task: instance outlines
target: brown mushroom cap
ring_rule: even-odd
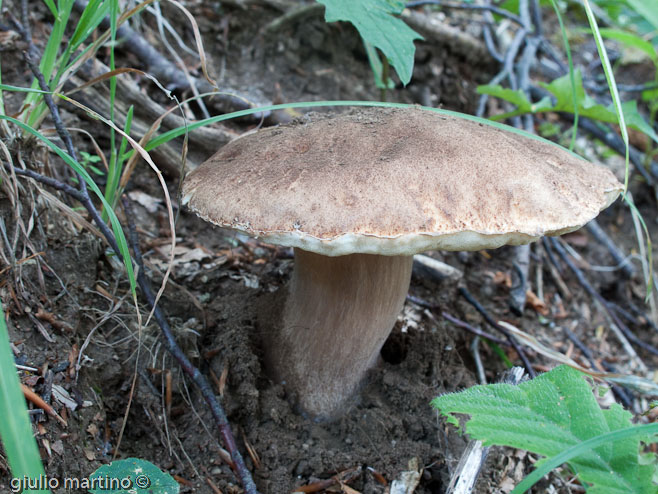
[[[269,242],[332,256],[359,253],[409,255],[426,250],[473,250],[528,243],[544,235],[559,235],[581,227],[614,201],[623,187],[608,169],[588,162],[551,143],[464,118],[418,108],[396,109],[368,108],[267,129],[234,140],[187,176],[183,186],[184,202],[202,218],[220,226],[237,230]]]

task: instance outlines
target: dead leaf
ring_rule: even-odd
[[[414,457],[408,463],[409,470],[401,472],[399,478],[392,482],[390,488],[390,494],[413,494],[420,481],[422,470],[419,466],[418,459]]]
[[[501,285],[507,288],[511,288],[512,284],[511,276],[509,272],[498,271],[493,274],[493,282],[498,285]]]
[[[550,312],[545,302],[541,299],[531,290],[527,290],[526,295],[526,300],[527,304],[531,307],[538,313],[544,316],[548,316]]]
[[[59,402],[64,405],[68,408],[74,411],[77,409],[78,405],[76,401],[71,398],[69,394],[62,386],[53,383],[52,390],[52,396]]]
[[[61,440],[56,440],[52,445],[52,450],[58,454],[58,455],[63,456],[64,452],[64,448],[63,443]]]
[[[146,209],[150,213],[157,213],[158,207],[162,202],[162,200],[149,195],[142,191],[138,190],[135,190],[128,193],[130,199],[138,203]]]

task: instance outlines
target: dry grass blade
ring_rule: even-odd
[[[552,360],[569,366],[579,371],[598,379],[605,380],[627,386],[647,394],[658,394],[658,385],[650,380],[635,376],[616,373],[600,372],[583,367],[573,360],[565,355],[552,349],[548,348],[537,340],[534,336],[529,335],[511,324],[504,321],[498,321],[499,324],[511,333],[523,344],[531,348],[540,354]]]
[[[83,129],[75,127],[69,127],[66,129],[70,132],[76,132],[81,133],[88,137],[91,143],[94,148],[96,155],[100,158],[103,163],[105,169],[108,170],[108,164],[104,153],[94,137],[87,131]],[[56,133],[56,129],[44,129],[44,135],[48,135],[51,131],[54,135]]]
[[[639,249],[642,271],[646,286],[650,286],[653,274],[653,267],[649,265],[648,259],[649,258],[644,238],[639,212],[634,208],[630,208],[632,218]],[[658,309],[656,305],[656,292],[654,289],[648,296],[648,300],[650,308],[652,320],[654,324],[658,324]],[[633,201],[631,192],[626,192],[627,195],[630,201]]]
[[[207,68],[205,52],[203,48],[200,32],[196,21],[190,12],[181,4],[175,0],[168,0],[171,3],[182,10],[191,23],[200,59],[202,72],[207,81],[213,86],[217,88],[217,83],[210,77],[207,71]]]
[[[45,255],[45,251],[41,251],[33,254],[29,256],[16,261],[16,265],[19,265],[23,263],[31,260],[37,257],[40,257]],[[8,266],[0,270],[0,275],[2,275],[6,272],[11,269],[11,266]]]
[[[362,469],[360,465],[356,467],[353,467],[340,472],[328,479],[294,488],[293,493],[301,492],[302,493],[315,493],[326,489],[337,484],[342,485],[345,483],[350,482],[360,475]]]
[[[207,477],[205,478],[206,482],[213,492],[213,493],[218,494],[223,494],[223,493],[214,483],[209,477]]]
[[[97,113],[79,102],[64,95],[58,94],[61,98],[88,113],[91,117],[102,121],[128,140],[131,145],[137,152],[149,165],[156,174],[164,194],[167,211],[169,219],[170,236],[171,240],[170,245],[171,251],[168,266],[164,276],[163,280],[155,298],[154,308],[150,312],[145,324],[147,326],[153,314],[156,306],[164,290],[171,272],[174,259],[174,252],[176,244],[174,217],[172,202],[163,175],[146,150],[136,141],[112,122]]]
[[[260,470],[262,466],[260,458],[257,452],[248,440],[246,434],[242,430],[243,440],[246,448],[254,464],[255,470]]]
[[[227,381],[229,370],[228,364],[226,364],[221,373],[219,380],[219,388],[218,390],[221,397],[223,397],[225,388]]]
[[[64,93],[68,96],[84,89],[98,83],[126,73],[134,73],[147,78],[153,82],[170,98],[172,98],[171,93],[154,77],[148,73],[138,69],[127,67],[115,69],[102,74],[71,90]]]
[[[198,85],[194,77],[191,76],[186,64],[181,56],[170,44],[164,32],[165,25],[169,26],[177,39],[181,42],[183,41],[164,18],[161,11],[159,2],[149,9],[155,15],[161,40],[163,44],[180,69],[186,80],[194,96],[198,96],[199,92]],[[210,114],[207,109],[203,100],[199,99],[198,102],[199,109],[203,116],[203,118],[210,118]]]
[[[85,229],[102,240],[105,241],[105,240],[102,234],[94,225],[89,222],[76,211],[74,210],[54,195],[42,188],[39,188],[39,194],[52,205],[58,209],[61,213],[67,217],[76,225],[81,229]]]

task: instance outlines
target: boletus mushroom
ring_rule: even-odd
[[[372,367],[403,306],[410,282],[413,254],[428,250],[476,250],[529,243],[545,235],[558,235],[578,229],[614,201],[623,187],[608,169],[586,161],[549,142],[458,115],[413,107],[404,109],[361,109],[341,114],[301,119],[288,125],[265,129],[232,141],[187,176],[183,185],[183,200],[190,209],[209,222],[259,238],[266,242],[295,248],[295,263],[279,332],[265,344],[266,359],[273,373],[297,396],[298,403],[309,415],[320,419],[336,417],[359,386],[367,370]]]

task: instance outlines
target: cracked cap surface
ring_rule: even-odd
[[[623,187],[608,169],[588,162],[551,143],[461,117],[415,108],[401,109],[367,108],[336,115],[315,115],[284,126],[265,129],[230,142],[186,177],[183,186],[183,202],[203,219],[225,228],[237,230],[269,242],[332,256],[359,253],[408,256],[426,250],[476,250],[531,242],[545,235],[559,235],[580,228],[616,199]]]

